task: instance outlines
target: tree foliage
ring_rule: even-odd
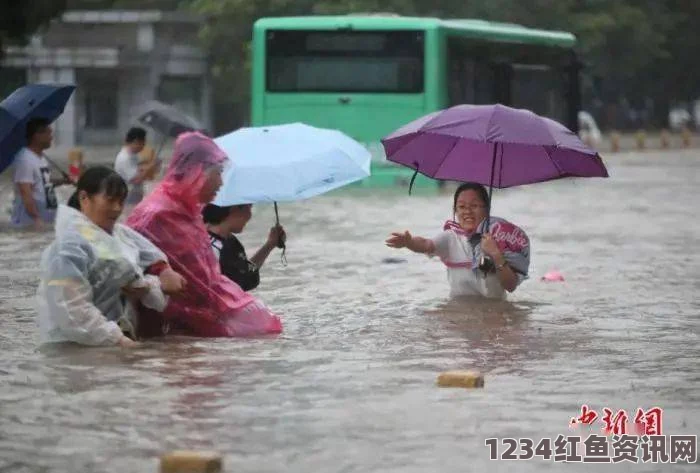
[[[4,47],[11,44],[22,44],[38,29],[66,9],[67,4],[67,0],[26,0],[22,1],[14,0],[0,0],[0,42],[0,59],[4,51]]]
[[[669,105],[675,101],[686,101],[700,97],[700,64],[694,57],[700,46],[700,34],[695,24],[700,15],[700,2],[696,0],[500,0],[455,2],[451,0],[308,0],[193,0],[184,2],[188,8],[212,16],[203,33],[204,43],[211,51],[216,65],[214,71],[217,84],[227,84],[224,97],[220,96],[217,101],[227,107],[240,108],[235,120],[244,120],[248,101],[249,77],[248,45],[250,40],[252,23],[259,17],[314,14],[343,14],[359,12],[390,12],[404,15],[433,16],[445,18],[478,18],[493,21],[516,23],[532,27],[570,31],[578,36],[579,52],[586,65],[584,98],[586,107],[604,116],[604,104],[623,105],[629,108],[649,108],[649,102],[657,105],[650,110],[658,125],[664,125]]]
[[[699,0],[369,0],[24,0],[0,0],[3,11],[0,21],[0,42],[21,40],[66,8],[94,9],[103,8],[166,9],[185,8],[209,18],[201,30],[202,46],[210,53],[215,88],[218,126],[229,129],[245,122],[248,113],[250,78],[249,45],[254,21],[261,17],[318,14],[342,14],[362,12],[390,12],[398,14],[447,18],[476,18],[572,32],[579,38],[578,50],[586,66],[584,74],[584,105],[612,126],[616,124],[605,111],[608,107],[646,109],[657,125],[664,125],[669,107],[675,102],[688,102],[700,98],[700,62],[695,59],[700,46],[700,30],[696,25],[700,12]]]

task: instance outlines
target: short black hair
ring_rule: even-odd
[[[220,223],[227,218],[233,209],[238,206],[219,206],[212,204],[207,204],[202,211],[203,218],[205,223],[215,225]]]
[[[94,166],[86,170],[82,175],[76,185],[77,188],[68,201],[67,205],[80,211],[80,205],[78,195],[80,191],[85,191],[89,197],[104,192],[109,198],[117,198],[124,201],[128,194],[128,188],[126,183],[122,177],[114,170],[105,166]]]
[[[480,199],[486,208],[489,209],[490,207],[490,203],[489,196],[488,192],[484,186],[478,183],[471,182],[467,182],[460,185],[456,190],[454,194],[453,208],[453,212],[456,213],[456,207],[458,198],[461,193],[468,190],[473,190],[479,195]]]
[[[126,143],[131,143],[135,141],[146,141],[146,129],[139,127],[133,127],[128,130],[125,139]]]
[[[26,129],[26,136],[27,143],[30,143],[34,135],[42,131],[51,124],[50,120],[46,118],[42,117],[36,117],[31,119],[27,122]]]

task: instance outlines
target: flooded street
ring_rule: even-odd
[[[598,412],[597,428],[604,407],[626,410],[632,421],[637,408],[662,407],[664,435],[698,435],[700,426],[700,284],[698,199],[700,176],[700,151],[604,155],[611,178],[554,182],[495,192],[493,212],[523,227],[532,243],[531,276],[506,302],[449,301],[445,268],[438,260],[387,248],[383,243],[390,231],[410,229],[414,235],[434,236],[451,215],[451,192],[440,195],[423,191],[409,197],[405,188],[389,191],[345,191],[300,203],[280,205],[280,218],[289,235],[286,268],[275,250],[264,266],[257,295],[281,315],[286,328],[281,337],[262,339],[172,339],[148,342],[136,350],[73,348],[39,349],[34,304],[40,254],[53,235],[18,232],[3,226],[0,235],[0,352],[0,472],[157,472],[159,455],[171,449],[218,450],[224,455],[225,472],[394,472],[591,470],[589,464],[560,464],[538,458],[520,462],[490,461],[485,439],[509,437],[539,439],[577,434],[567,426],[585,403]],[[486,377],[483,390],[441,389],[434,385],[439,372],[453,369],[480,369]],[[263,242],[274,217],[272,206],[259,206],[241,239],[251,256]],[[614,471],[697,471],[697,465],[620,464]],[[539,278],[550,269],[560,269],[567,281],[547,284]],[[2,205],[10,200],[11,186],[3,180]]]

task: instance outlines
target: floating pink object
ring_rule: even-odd
[[[563,276],[560,272],[556,270],[554,270],[547,272],[541,279],[542,281],[557,282],[564,281],[564,277]]]

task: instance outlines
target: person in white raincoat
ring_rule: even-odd
[[[42,343],[73,342],[86,345],[114,345],[131,346],[136,343],[125,334],[135,337],[138,330],[135,313],[139,304],[161,312],[168,303],[168,295],[182,291],[185,280],[169,267],[166,256],[147,239],[128,227],[116,223],[121,214],[127,194],[127,185],[117,173],[107,167],[98,166],[87,170],[77,183],[77,189],[66,205],[59,206],[55,227],[56,239],[43,253],[41,263],[42,276],[37,295],[39,304],[39,324]]]

